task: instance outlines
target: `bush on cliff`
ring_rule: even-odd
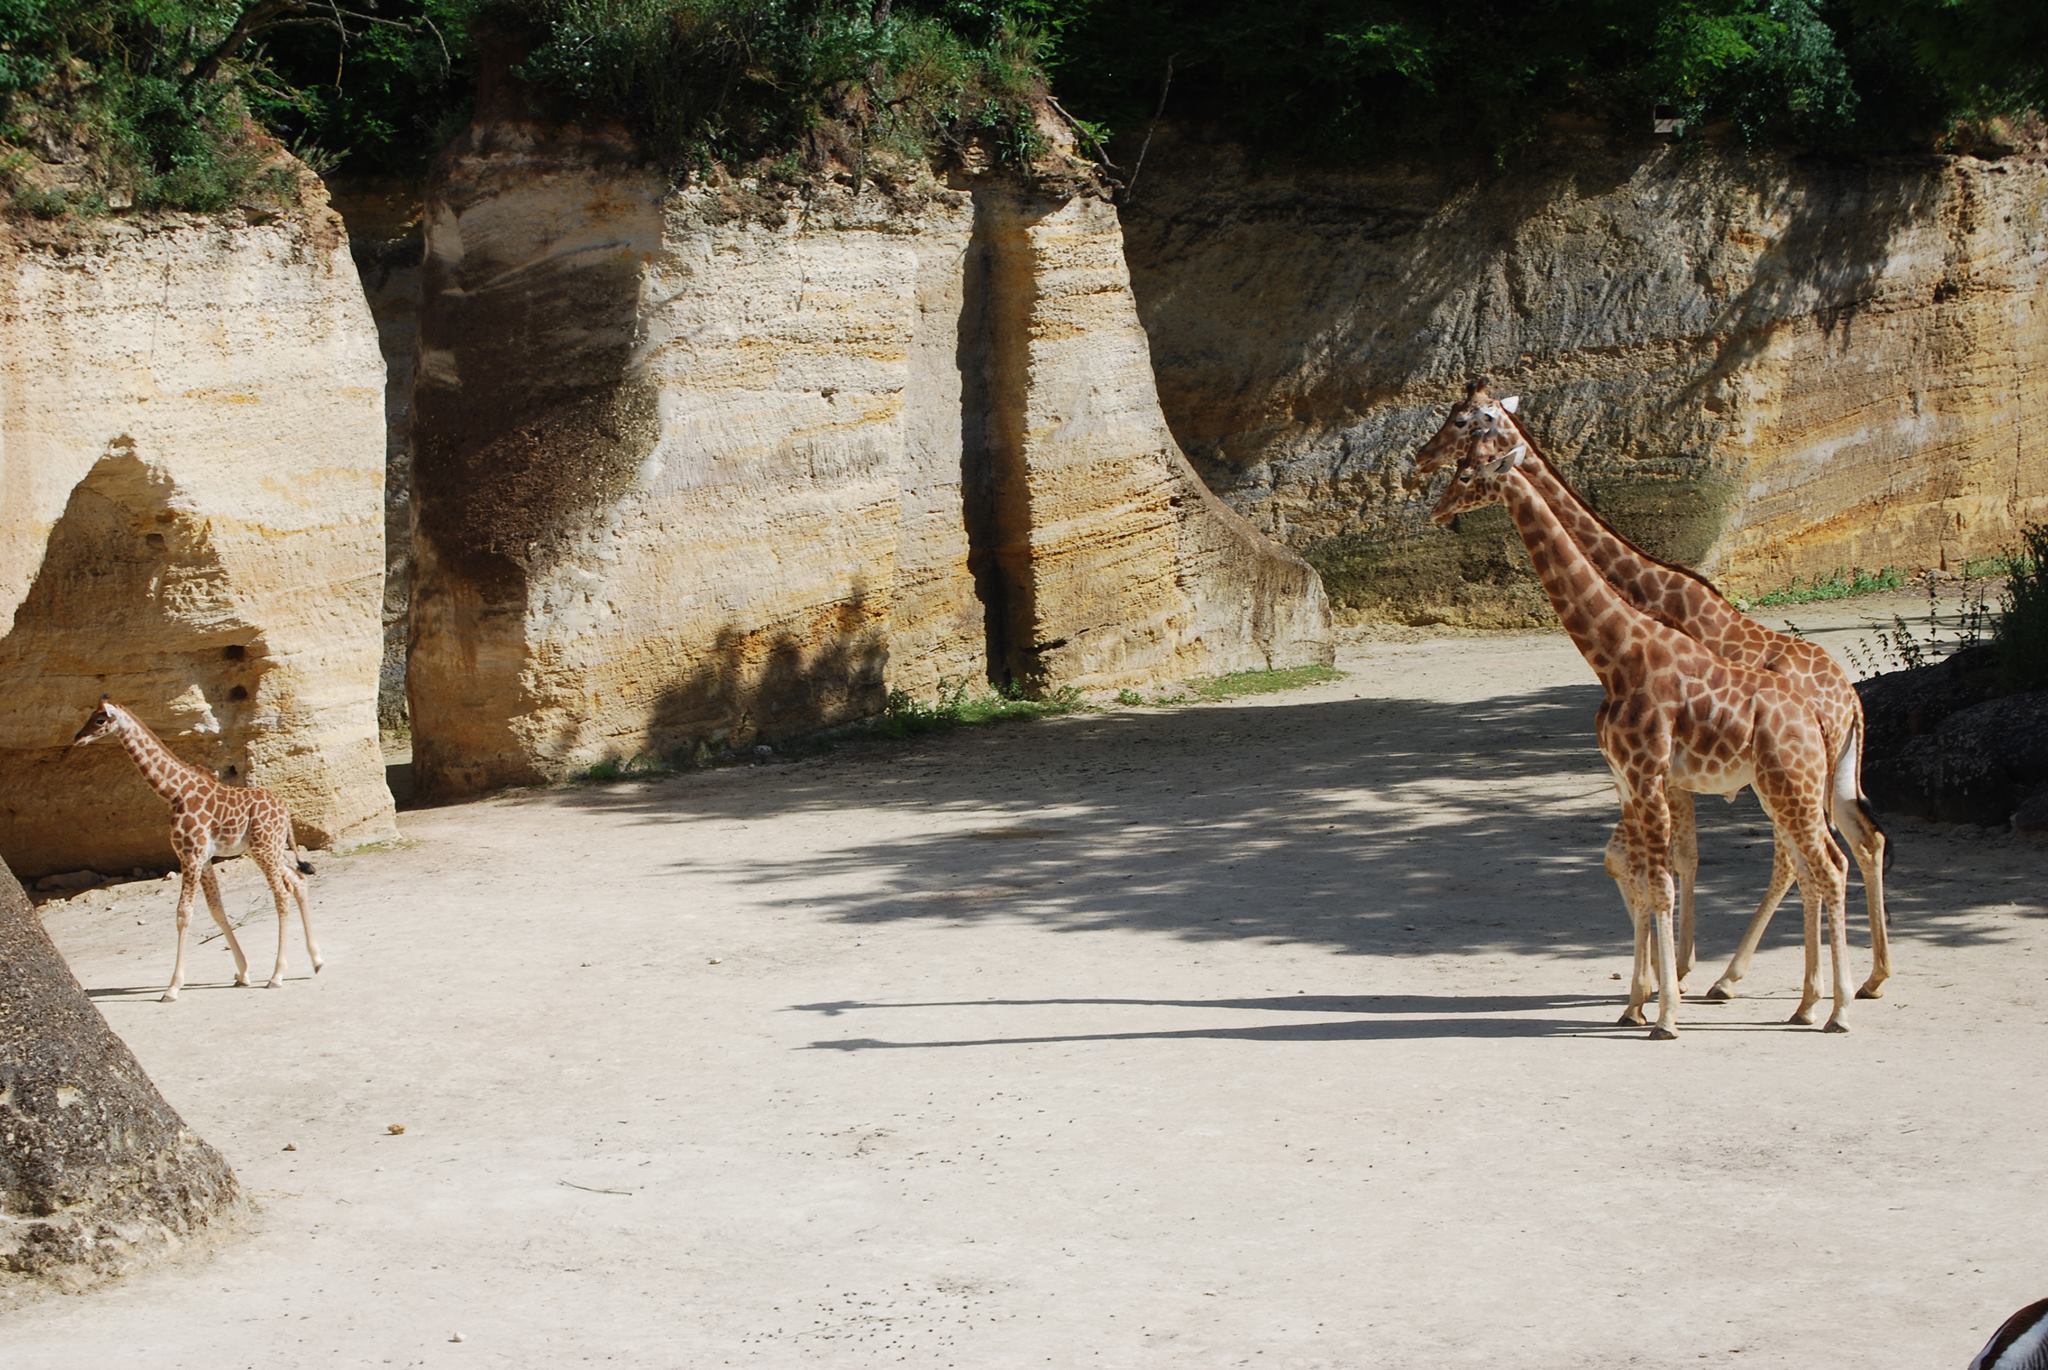
[[[876,0],[852,4],[797,0],[506,0],[497,12],[538,20],[539,41],[518,70],[531,84],[575,109],[604,112],[630,125],[660,158],[688,170],[796,154],[816,163],[834,159],[859,163],[878,150],[916,159],[984,137],[1003,159],[1026,163],[1040,151],[1031,107],[1045,92],[1038,33],[1018,24],[1004,6]]]

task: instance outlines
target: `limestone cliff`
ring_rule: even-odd
[[[1327,611],[1315,573],[1209,498],[1174,446],[1157,409],[1113,210],[1098,200],[913,187],[673,188],[618,135],[499,118],[478,124],[444,158],[428,199],[414,434],[418,539],[408,683],[420,786],[439,795],[558,777],[610,757],[663,757],[815,728],[877,711],[892,687],[926,695],[943,680],[1115,686],[1186,674],[1328,658]]]
[[[24,876],[85,866],[108,869],[170,862],[165,809],[119,750],[66,745],[102,691],[129,705],[187,759],[261,783],[287,800],[304,841],[317,846],[390,837],[395,829],[376,739],[377,607],[382,577],[383,380],[371,321],[336,218],[317,204],[296,218],[259,223],[188,220],[108,224],[61,245],[0,236],[0,623],[0,676],[9,686],[0,714],[0,854]]]
[[[1345,607],[1406,617],[1514,618],[1541,608],[1502,520],[1482,514],[1455,537],[1423,530],[1424,501],[1407,459],[1471,374],[1527,395],[1529,423],[1552,454],[1622,528],[1745,593],[1855,567],[1950,566],[2006,548],[2023,522],[2048,518],[2048,448],[2026,423],[2028,377],[2048,368],[2048,314],[2038,305],[2048,270],[2048,169],[2037,162],[1933,158],[1852,163],[1790,160],[1704,148],[1566,148],[1508,168],[1330,173],[1250,167],[1236,151],[1160,132],[1125,213],[1132,270],[1170,424],[1206,479],[1260,527],[1308,553]]]

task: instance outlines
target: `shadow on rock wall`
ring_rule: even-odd
[[[867,594],[857,593],[847,601],[822,607],[809,625],[746,630],[732,625],[718,631],[707,660],[661,690],[649,713],[646,732],[648,748],[663,762],[692,762],[713,751],[781,740],[878,713],[886,700],[887,639]]]
[[[249,775],[252,733],[275,722],[279,707],[263,693],[270,666],[267,644],[228,577],[203,517],[195,516],[164,467],[145,460],[126,437],[116,439],[74,491],[48,540],[38,573],[0,646],[0,678],[11,683],[0,725],[0,852],[24,877],[80,867],[166,866],[171,856],[163,805],[118,746],[71,749],[70,739],[102,692],[129,706],[184,759],[212,770]]]

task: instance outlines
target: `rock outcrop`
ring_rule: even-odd
[[[1913,159],[1855,163],[1789,160],[1710,148],[1562,149],[1503,168],[1320,173],[1252,167],[1235,151],[1160,132],[1125,214],[1132,270],[1169,423],[1207,481],[1265,531],[1308,553],[1343,608],[1415,618],[1515,619],[1540,607],[1502,519],[1462,520],[1460,538],[1429,532],[1410,456],[1472,374],[1528,396],[1527,418],[1554,458],[1624,530],[1744,594],[1856,568],[1952,566],[2006,549],[2022,523],[2048,518],[2048,445],[2024,420],[2029,376],[2048,368],[2048,313],[2037,305],[2048,262],[2048,168],[2033,160]]]
[[[184,1125],[86,995],[43,930],[12,874],[0,863],[0,1305],[31,1288],[77,1289],[178,1249],[231,1219],[240,1205],[239,1188],[224,1159]]]
[[[609,758],[660,758],[817,728],[879,711],[890,688],[923,695],[946,680],[1095,687],[1329,657],[1328,613],[1315,573],[1205,495],[1158,415],[1114,211],[1098,200],[936,186],[672,189],[619,134],[499,119],[480,122],[445,155],[428,199],[414,438],[417,558],[408,682],[419,787],[442,796],[569,775]]]
[[[22,874],[169,864],[165,808],[117,749],[69,749],[70,738],[103,691],[131,707],[186,759],[265,785],[290,804],[302,840],[317,847],[394,835],[374,717],[382,576],[383,378],[373,327],[336,218],[317,204],[296,218],[257,224],[189,220],[111,224],[63,247],[0,237],[0,615],[0,677],[10,684],[0,715],[0,852]]]

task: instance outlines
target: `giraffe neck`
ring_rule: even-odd
[[[1514,432],[1530,447],[1531,458],[1521,467],[1568,532],[1611,584],[1615,585],[1631,603],[1700,640],[1711,642],[1745,626],[1739,611],[1699,575],[1645,553],[1588,506],[1530,439],[1526,430],[1517,421]]]
[[[145,725],[131,715],[127,715],[118,733],[122,743],[147,782],[167,801],[172,801],[191,788],[200,773],[182,761]]]
[[[1568,634],[1604,684],[1608,684],[1629,631],[1642,615],[1620,596],[1578,544],[1526,474],[1519,468],[1509,470],[1503,478],[1505,503],[1531,557],[1536,573]]]

